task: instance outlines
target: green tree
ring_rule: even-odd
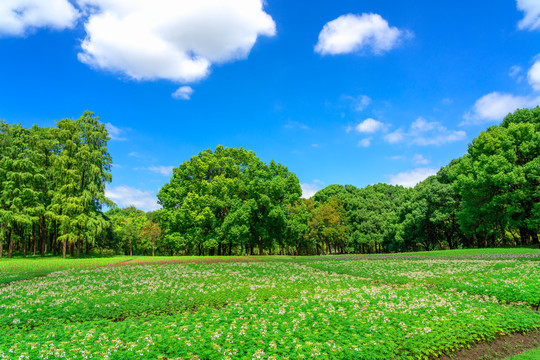
[[[172,180],[159,191],[158,198],[166,214],[162,217],[168,221],[162,224],[169,242],[184,246],[187,253],[194,252],[198,254],[231,254],[234,248],[243,247],[247,253],[253,254],[253,249],[257,247],[261,255],[265,249],[271,253],[277,240],[283,237],[286,227],[286,205],[298,200],[301,191],[297,177],[284,166],[273,161],[267,165],[257,158],[254,152],[239,148],[226,148],[220,145],[213,151],[209,149],[200,153],[173,170]]]
[[[101,213],[102,204],[113,204],[105,196],[105,183],[112,181],[110,172],[112,160],[107,150],[108,133],[104,125],[100,123],[93,113],[87,111],[77,120],[64,119],[57,122],[58,129],[57,134],[59,150],[53,161],[53,190],[51,198],[51,212],[59,224],[61,234],[57,240],[63,243],[62,256],[65,257],[67,244],[70,243],[76,250],[78,256],[85,243],[87,247],[93,243],[94,239],[103,232],[107,225]]]

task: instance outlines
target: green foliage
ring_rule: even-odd
[[[187,254],[229,254],[243,250],[252,254],[257,247],[260,255],[265,251],[272,252],[276,243],[282,245],[286,228],[287,216],[286,207],[299,199],[301,191],[297,177],[285,167],[272,161],[268,165],[259,160],[252,151],[248,151],[242,148],[227,148],[219,146],[213,151],[209,149],[200,153],[173,170],[171,181],[162,188],[158,194],[159,201],[163,206],[163,215],[160,223],[166,234],[166,239],[173,242],[170,247]]]
[[[97,237],[103,234],[108,225],[101,214],[101,206],[113,204],[104,196],[105,184],[111,181],[110,169],[112,161],[107,149],[108,134],[105,128],[92,113],[87,111],[77,120],[66,119],[58,121],[56,128],[42,128],[35,126],[28,130],[19,125],[11,125],[0,121],[0,258],[4,242],[8,247],[8,257],[12,256],[13,249],[17,249],[25,254],[32,249],[34,254],[38,251],[44,256],[48,247],[56,250],[60,244],[64,244],[63,249],[64,257],[67,243],[79,253],[83,247],[89,248]]]

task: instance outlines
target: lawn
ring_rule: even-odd
[[[83,358],[112,359],[138,358],[143,359],[297,359],[313,357],[331,359],[429,359],[502,335],[540,328],[540,314],[530,306],[540,301],[540,250],[503,250],[459,251],[381,256],[345,256],[302,258],[282,257],[208,258],[167,258],[125,257],[86,259],[21,259],[0,261],[0,278],[6,285],[0,288],[0,329],[5,336],[0,337],[0,359]],[[28,278],[37,273],[44,276],[7,283],[16,278]]]

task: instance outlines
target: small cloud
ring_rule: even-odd
[[[147,170],[166,176],[170,176],[172,175],[174,166],[150,166],[152,167],[148,167]]]
[[[516,65],[515,65],[510,68],[509,75],[511,78],[515,79],[517,83],[521,83],[523,80],[522,72],[523,70],[520,66]]]
[[[320,146],[320,144],[313,143],[312,145],[311,143],[311,147],[315,148],[319,148]]]
[[[391,133],[387,134],[384,138],[389,144],[404,143],[411,145],[417,145],[421,146],[438,145],[459,141],[466,138],[466,133],[463,131],[451,131],[439,122],[429,122],[420,117],[411,124],[408,131],[406,133],[403,129],[399,129]]]
[[[417,168],[407,172],[403,172],[393,175],[388,176],[390,180],[390,184],[395,185],[400,185],[406,187],[413,187],[430,176],[435,175],[438,171],[437,169],[429,168]]]
[[[284,128],[289,129],[296,129],[305,130],[309,130],[309,127],[306,125],[302,123],[295,121],[288,121],[284,126]]]
[[[527,74],[528,81],[532,88],[537,91],[540,91],[540,56],[537,56],[537,59],[530,69]]]
[[[403,156],[391,156],[389,157],[388,158],[388,159],[393,160],[403,160],[406,158]]]
[[[362,147],[366,148],[370,146],[372,138],[370,136],[369,138],[365,138],[359,141],[357,145],[360,147]]]
[[[430,160],[427,159],[422,156],[424,155],[419,154],[415,154],[412,160],[415,165],[426,165],[430,163]]]
[[[522,30],[540,30],[540,2],[537,0],[517,0],[517,8],[525,13],[523,18],[518,24],[518,28]]]
[[[448,98],[444,98],[442,101],[442,104],[447,106],[453,104],[454,100],[450,98],[446,97]]]
[[[312,197],[319,189],[319,185],[317,185],[321,182],[317,180],[315,180],[313,184],[305,183],[301,183],[302,194],[302,198],[308,199]]]
[[[365,13],[361,15],[351,14],[343,15],[325,24],[319,35],[318,42],[315,47],[315,52],[324,55],[331,55],[344,54],[356,52],[358,53],[370,51],[378,55],[388,51],[397,46],[403,38],[412,36],[410,32],[400,30],[395,27],[390,27],[387,21],[378,14],[369,13]]]
[[[371,98],[365,95],[353,96],[344,95],[341,99],[348,101],[352,104],[353,109],[356,111],[361,111],[368,107],[371,103],[372,102]]]
[[[386,128],[385,124],[379,121],[375,120],[371,118],[369,118],[356,125],[355,130],[361,133],[374,133],[385,129]]]
[[[80,15],[79,13],[68,0],[49,0],[45,1],[35,0],[2,0],[0,7],[0,36],[24,36],[33,30],[39,28],[50,28],[56,30],[61,30],[73,27]]]
[[[171,96],[175,99],[186,100],[190,100],[192,95],[194,91],[190,86],[182,86],[177,89]]]
[[[157,202],[157,198],[151,191],[145,191],[127,186],[121,185],[122,186],[111,187],[107,187],[105,191],[105,196],[121,207],[127,207],[132,205],[139,209],[146,211],[153,211],[158,209],[161,207]]]
[[[540,104],[540,97],[520,96],[496,92],[492,92],[492,93],[485,95],[476,101],[471,111],[467,113],[463,116],[464,120],[460,125],[472,125],[501,121],[505,116],[519,108],[528,108]]]
[[[402,129],[399,129],[395,131],[384,136],[384,140],[389,143],[392,144],[394,144],[402,142],[405,138],[406,135]]]
[[[129,156],[139,158],[140,156],[140,154],[136,152],[132,152],[127,155]]]
[[[125,141],[128,139],[120,135],[124,132],[124,130],[113,125],[110,122],[105,124],[105,126],[108,132],[111,139],[111,140],[120,141]]]

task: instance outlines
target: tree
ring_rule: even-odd
[[[67,243],[74,245],[78,255],[85,242],[89,246],[103,231],[107,225],[100,212],[103,204],[113,205],[105,196],[104,192],[106,183],[112,181],[110,172],[112,161],[106,147],[109,138],[105,126],[99,122],[92,112],[87,111],[77,120],[64,119],[57,122],[58,132],[59,150],[53,161],[53,184],[54,190],[51,197],[51,211],[55,219],[59,222],[61,234],[57,240],[63,243],[62,256],[65,258]]]
[[[173,170],[172,180],[159,191],[158,198],[163,207],[164,217],[168,222],[162,224],[167,238],[171,241],[185,245],[187,253],[232,254],[234,248],[243,247],[247,253],[253,254],[253,249],[257,247],[260,255],[265,249],[271,252],[276,242],[283,237],[286,227],[286,206],[298,200],[301,192],[298,178],[284,166],[271,161],[268,165],[259,160],[254,152],[239,148],[227,148],[220,145],[213,151],[209,149],[200,153]]]
[[[512,120],[516,118],[521,120],[531,112],[537,115],[539,110],[537,108],[532,110],[521,109],[507,117],[501,126],[492,126],[478,136],[469,147],[468,153],[460,162],[454,172],[454,185],[463,199],[462,208],[459,214],[462,229],[467,233],[481,239],[484,246],[494,243],[497,237],[503,245],[507,243],[507,230],[518,229],[520,233],[520,239],[523,244],[529,244],[532,237],[533,243],[538,243],[539,222],[536,210],[540,201],[540,159],[540,131],[534,123]]]

